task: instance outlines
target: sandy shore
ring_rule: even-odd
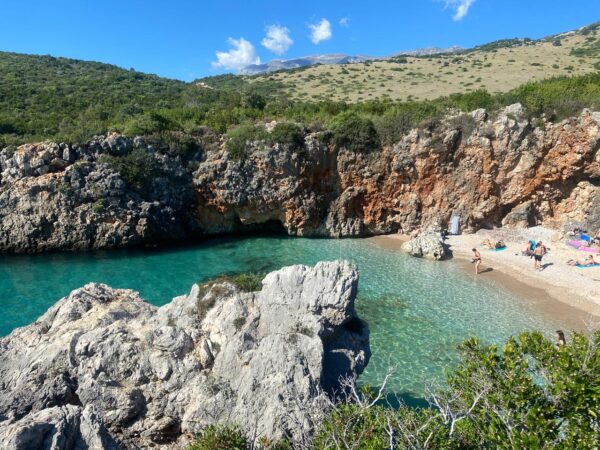
[[[452,253],[452,258],[448,263],[457,265],[474,276],[487,277],[527,301],[531,302],[540,313],[561,319],[565,324],[565,328],[585,330],[591,325],[596,326],[600,325],[600,267],[581,269],[567,265],[566,261],[573,259],[582,259],[589,254],[574,249],[557,240],[558,236],[556,231],[538,227],[524,230],[482,230],[475,234],[468,235],[450,236],[446,241]],[[529,239],[543,240],[549,251],[542,261],[544,267],[542,271],[535,271],[533,258],[521,256],[521,252]],[[387,235],[370,238],[374,244],[389,249],[401,251],[401,244],[409,238],[404,235]],[[483,248],[480,243],[488,238],[493,242],[502,239],[507,243],[507,250],[497,252]],[[481,274],[475,275],[471,262],[472,247],[478,248],[482,256]]]

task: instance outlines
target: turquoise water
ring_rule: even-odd
[[[153,304],[160,305],[170,301],[172,297],[187,293],[193,283],[207,280],[220,274],[253,271],[268,271],[296,263],[313,264],[318,261],[345,258],[357,264],[360,274],[357,308],[361,316],[370,323],[373,357],[361,381],[376,385],[380,384],[389,365],[398,368],[389,387],[408,396],[422,394],[424,382],[442,379],[445,368],[451,367],[456,355],[455,346],[469,336],[476,335],[488,342],[500,342],[510,335],[528,329],[539,329],[550,333],[558,326],[550,319],[542,317],[531,310],[529,304],[482,277],[476,277],[466,273],[450,262],[433,262],[416,259],[401,253],[382,249],[365,240],[335,240],[280,237],[252,237],[243,239],[220,238],[189,247],[158,250],[121,250],[86,253],[70,253],[0,257],[0,335],[8,334],[13,328],[31,323],[57,300],[87,282],[103,282],[117,288],[130,288],[141,292],[142,296]]]

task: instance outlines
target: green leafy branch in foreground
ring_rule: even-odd
[[[517,338],[510,338],[502,348],[484,345],[476,339],[470,339],[459,346],[460,364],[448,375],[446,388],[430,390],[428,408],[390,407],[384,388],[374,391],[368,387],[359,392],[352,379],[344,381],[344,394],[334,403],[330,403],[330,410],[313,436],[307,436],[292,444],[288,442],[253,444],[235,427],[211,428],[201,436],[193,449],[212,450],[219,448],[209,444],[217,439],[231,438],[233,432],[240,448],[271,449],[295,448],[320,450],[339,449],[383,450],[390,449],[476,449],[485,448],[508,449],[597,449],[600,441],[600,330],[588,335],[574,333],[568,344],[558,347],[539,333],[523,333]]]

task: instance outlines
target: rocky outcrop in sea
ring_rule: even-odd
[[[145,302],[136,292],[111,288],[100,284],[89,284],[70,293],[31,325],[16,330],[0,340],[0,441],[3,449],[160,448],[180,448],[205,426],[216,423],[237,423],[251,436],[275,439],[311,431],[315,419],[324,412],[325,397],[337,389],[340,377],[360,375],[370,359],[368,326],[357,315],[354,307],[358,278],[357,270],[345,261],[318,263],[315,267],[299,266],[287,267],[266,276],[259,292],[244,292],[230,282],[222,280],[194,286],[190,293],[158,308]]]
[[[600,228],[600,200],[599,113],[586,112],[558,123],[528,118],[519,104],[508,107],[493,118],[484,110],[450,116],[405,134],[396,144],[371,153],[354,152],[332,145],[327,132],[305,133],[303,145],[251,143],[247,159],[235,159],[225,150],[224,137],[195,137],[197,149],[184,156],[141,138],[132,139],[117,135],[101,136],[82,146],[52,143],[32,144],[0,151],[0,252],[31,252],[48,250],[85,249],[154,244],[164,241],[177,241],[214,234],[238,232],[274,227],[293,235],[344,237],[380,234],[446,225],[452,215],[460,216],[463,230],[471,231],[492,226],[518,227],[540,225],[557,228],[569,222],[584,223],[590,229]],[[135,153],[144,155],[144,167],[138,167],[143,188],[131,180],[131,174],[108,163],[106,157],[124,158]]]

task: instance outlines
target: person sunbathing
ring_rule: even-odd
[[[502,240],[498,240],[495,245],[495,249],[501,249],[506,247],[506,245],[504,241]]]
[[[492,243],[490,239],[486,239],[480,244],[484,247],[489,248],[487,249],[492,249],[496,248]]]
[[[588,266],[593,266],[597,264],[598,264],[594,259],[592,255],[588,255],[583,261],[577,260],[572,260],[567,261],[567,264],[571,266],[581,266],[585,267]]]

